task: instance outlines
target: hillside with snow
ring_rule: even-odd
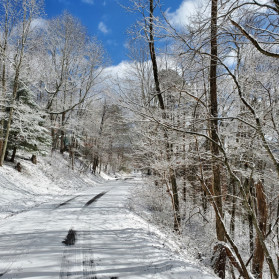
[[[21,163],[22,167],[22,172],[15,171],[15,163],[11,163],[7,162],[0,170],[0,189],[1,193],[0,200],[0,219],[6,218],[17,213],[31,209],[31,208],[55,199],[65,198],[74,194],[75,192],[84,190],[97,185],[104,180],[100,177],[92,176],[89,172],[83,172],[82,169],[74,171],[71,170],[69,160],[67,154],[63,156],[55,152],[50,155],[39,158],[37,165],[32,164],[27,155],[17,158],[17,162]]]

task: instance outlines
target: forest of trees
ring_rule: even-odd
[[[85,29],[77,19],[67,12],[56,18],[48,20],[43,19],[43,2],[32,0],[2,0],[0,10],[0,167],[7,160],[14,161],[18,149],[23,149],[34,155],[57,151],[69,154],[70,166],[75,169],[75,157],[80,162],[79,167],[94,173],[102,171],[109,172],[139,170],[144,174],[152,200],[151,211],[161,223],[172,228],[174,234],[182,235],[189,232],[189,223],[194,221],[197,230],[208,231],[199,241],[205,243],[206,249],[200,250],[197,256],[201,261],[208,262],[220,278],[279,278],[279,202],[278,198],[279,162],[279,98],[278,89],[279,49],[279,0],[204,0],[196,13],[191,16],[183,26],[176,26],[169,18],[159,0],[126,0],[126,8],[137,16],[138,20],[129,30],[130,39],[129,50],[130,63],[125,73],[117,78],[110,78],[106,72],[108,60],[102,46],[96,38],[89,37]]]
[[[209,260],[216,274],[221,278],[278,278],[279,262],[278,252],[279,236],[278,220],[279,216],[278,189],[279,162],[278,135],[278,82],[277,75],[279,5],[279,1],[217,1],[202,1],[198,11],[188,19],[188,23],[178,27],[163,13],[160,1],[130,1],[129,10],[140,16],[136,24],[131,30],[130,56],[133,60],[128,76],[118,83],[122,95],[121,104],[133,112],[135,125],[133,146],[134,162],[147,175],[153,198],[152,210],[161,223],[168,223],[165,218],[173,218],[173,229],[179,234],[189,233],[189,223],[194,222],[198,230],[202,228],[205,233],[200,239],[210,251],[199,251],[197,257],[204,261]],[[215,225],[208,221],[213,215],[215,220]],[[155,201],[154,197],[165,201]],[[207,232],[209,231],[215,232],[213,236]]]
[[[72,168],[75,164],[75,157],[81,158],[80,162],[83,170],[89,169],[94,173],[102,167],[107,169],[111,166],[122,166],[123,156],[125,147],[120,134],[126,133],[124,124],[112,134],[110,127],[114,124],[112,120],[116,119],[121,122],[122,113],[120,108],[111,101],[107,101],[102,84],[104,78],[103,71],[108,62],[107,56],[100,42],[94,37],[89,36],[85,27],[74,17],[66,11],[56,18],[48,20],[44,19],[43,1],[25,0],[6,0],[1,2],[0,13],[0,59],[1,84],[0,111],[0,166],[4,165],[4,160],[14,162],[18,150],[26,150],[33,158],[39,154],[44,154],[57,150],[63,154],[66,150],[69,155]]]

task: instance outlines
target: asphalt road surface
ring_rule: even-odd
[[[80,278],[92,279],[101,278],[105,279],[126,278],[178,278],[207,279],[216,277],[206,272],[198,265],[181,259],[176,253],[166,246],[160,237],[149,230],[147,223],[128,209],[126,203],[129,191],[133,185],[133,181],[111,181],[71,197],[59,197],[52,203],[44,204],[29,211],[15,215],[0,222],[0,278],[34,278],[46,279],[63,278],[76,279]]]

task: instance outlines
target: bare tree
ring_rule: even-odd
[[[210,69],[209,78],[210,88],[209,92],[210,98],[210,111],[212,119],[210,123],[211,148],[213,159],[212,167],[213,175],[212,180],[213,178],[213,194],[215,198],[215,203],[217,206],[218,213],[223,220],[223,209],[222,200],[223,196],[222,194],[220,172],[220,167],[219,162],[213,158],[217,158],[219,154],[218,141],[219,141],[218,130],[218,111],[217,88],[217,76],[218,54],[218,43],[217,39],[218,33],[217,27],[218,29],[218,0],[211,0],[211,32],[210,41],[211,45],[210,60]],[[226,252],[223,246],[217,244],[214,249],[215,249],[214,256],[214,269],[216,274],[221,278],[225,278],[226,256]],[[218,241],[225,242],[225,234],[221,222],[220,218],[216,218],[216,229],[217,237]]]
[[[45,74],[44,81],[44,87],[47,97],[46,110],[50,115],[53,126],[55,118],[60,120],[60,150],[63,154],[65,148],[64,142],[65,138],[65,129],[68,118],[74,109],[78,109],[81,104],[85,101],[87,97],[92,97],[92,90],[98,78],[102,71],[104,63],[104,53],[102,47],[95,38],[89,38],[86,33],[85,29],[78,20],[68,13],[66,11],[62,16],[54,19],[49,22],[47,33],[46,48],[46,55],[50,54],[49,61],[49,71]],[[53,127],[52,129],[53,143],[56,147],[56,138]]]

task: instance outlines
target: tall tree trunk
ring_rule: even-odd
[[[260,230],[261,230],[265,237],[266,231],[267,220],[268,216],[267,207],[266,197],[264,191],[263,183],[260,181],[255,185],[256,187],[257,207],[258,211],[258,217]],[[258,235],[256,237],[254,255],[252,265],[252,272],[256,278],[262,279],[262,276],[264,260],[264,252],[259,238]]]
[[[210,129],[212,142],[211,143],[211,149],[213,160],[212,164],[213,178],[213,183],[214,198],[221,218],[223,218],[222,191],[221,187],[220,166],[219,162],[214,158],[218,157],[219,153],[218,143],[219,139],[218,134],[218,119],[217,121],[218,113],[217,88],[217,59],[218,51],[217,32],[218,0],[212,0],[211,5],[211,47],[210,70],[210,107],[211,117],[213,118],[210,122]],[[217,244],[214,249],[214,260],[213,265],[215,273],[221,278],[225,278],[226,255],[226,251],[222,245]],[[225,241],[225,234],[221,224],[220,223],[220,219],[216,217],[216,232],[218,241]]]
[[[187,179],[186,175],[187,171],[186,164],[186,136],[184,133],[182,137],[183,139],[183,143],[182,158],[184,166],[183,169],[183,200],[186,204],[187,185]],[[186,113],[184,110],[183,117],[183,126],[186,126]]]
[[[10,105],[9,117],[8,118],[6,130],[5,138],[4,140],[2,152],[0,160],[0,166],[2,166],[4,161],[6,150],[7,148],[10,131],[12,121],[13,117],[14,108],[15,100],[18,88],[19,76],[19,68],[18,68],[15,74],[13,89],[12,101]]]
[[[253,221],[253,217],[252,215],[248,213],[249,231],[249,236],[250,254],[251,256],[254,252],[254,236]],[[253,191],[252,187],[254,187],[254,181],[250,179],[246,182],[248,182],[248,193],[249,197],[248,201],[252,209],[253,205],[253,201],[252,203],[253,195]]]
[[[54,115],[52,114],[50,114],[51,127],[51,131],[52,145],[52,151],[54,151],[56,149],[57,145],[56,141],[57,141],[55,134],[54,125]]]
[[[181,221],[180,212],[179,201],[177,185],[175,173],[171,173],[171,182],[173,195],[174,211],[174,229],[175,231],[179,231]],[[173,171],[172,169],[171,171]]]
[[[102,170],[102,161],[100,157],[99,161],[99,165],[98,174],[100,174]]]
[[[4,128],[5,122],[4,117],[2,120],[1,118],[0,135],[0,158],[1,158],[3,150],[4,144]],[[5,76],[5,65],[3,65],[3,69],[2,84],[2,98],[4,102],[6,97],[5,90],[5,80],[4,82]],[[5,109],[4,105],[2,109],[1,109],[3,114],[5,114]],[[1,162],[0,161],[0,166],[2,166]]]
[[[94,154],[93,163],[93,173],[96,174],[97,167],[98,167],[101,161],[101,156],[100,147],[102,144],[101,139],[103,132],[104,125],[105,123],[105,119],[107,112],[107,108],[108,108],[106,103],[106,99],[105,99],[101,121],[99,131],[99,137],[97,138],[95,143],[96,147],[96,153]],[[112,149],[112,146],[111,147]]]
[[[207,198],[206,191],[202,190],[202,206],[204,214],[206,213],[207,209]]]
[[[8,33],[8,16],[7,12],[6,12],[3,36],[4,42],[2,46],[2,73],[1,78],[2,92],[1,97],[5,103],[6,95],[6,53],[7,49]],[[4,128],[5,122],[4,118],[2,119],[1,120],[0,140],[0,158],[2,158],[2,154],[4,153],[4,160],[6,151],[4,151]],[[4,115],[5,113],[5,107],[3,105],[2,111]],[[3,163],[1,159],[0,160],[0,165],[1,167]]]
[[[154,26],[153,28],[154,22],[153,24],[154,16],[154,5],[153,0],[150,0],[150,9],[149,28],[149,45],[150,55],[152,63],[153,75],[155,84],[156,92],[160,107],[163,111],[165,108],[164,101],[161,93],[160,86],[158,71],[157,61],[156,56],[154,38]]]
[[[236,200],[237,202],[236,195],[236,182],[234,178],[231,178],[230,181],[230,183],[232,187],[232,205],[231,214],[230,229],[230,233],[233,240],[235,239],[235,225],[236,207]]]
[[[148,37],[150,55],[152,63],[153,74],[156,92],[160,107],[162,111],[162,116],[164,120],[166,118],[165,107],[164,101],[161,93],[158,70],[156,55],[155,49],[154,36],[154,4],[153,0],[149,0],[150,8],[149,13],[150,11],[149,24],[149,39]],[[177,180],[176,182],[175,170],[171,167],[169,170],[170,177],[170,181],[172,186],[173,197],[174,219],[174,230],[179,232],[180,223],[181,219],[180,216],[180,212],[178,195]],[[166,148],[167,158],[169,161],[171,147],[168,141],[168,137],[166,129],[164,130],[164,135],[166,142]]]
[[[186,203],[187,186],[186,181],[186,170],[187,172],[186,167],[184,167],[184,169],[183,174],[184,172],[183,177],[183,201]]]
[[[0,157],[1,157],[3,150],[4,141],[3,140],[4,133],[3,132],[3,128],[2,127],[4,126],[3,122],[5,121],[1,121],[2,123],[1,131],[0,140]]]
[[[69,149],[70,160],[71,162],[71,166],[72,170],[74,170],[75,156],[75,150],[76,150],[72,142]]]
[[[278,221],[276,227],[277,243],[277,247],[279,247],[279,226]],[[279,219],[279,202],[278,200],[277,209],[277,214],[276,219]],[[277,255],[277,270],[279,270],[279,255]]]
[[[10,108],[9,116],[7,124],[5,139],[4,140],[2,152],[0,160],[0,166],[4,166],[3,165],[4,160],[7,147],[8,141],[11,125],[12,120],[13,116],[13,107]]]
[[[4,160],[7,161],[8,161],[9,153],[8,148],[5,153]]]
[[[66,114],[64,111],[62,114],[61,126],[60,137],[61,135],[60,140],[60,153],[63,154],[65,150],[65,142],[64,144],[65,138],[65,132],[64,130]]]
[[[98,166],[99,162],[99,158],[98,155],[95,155],[93,158],[92,173],[95,174],[96,174],[96,170]]]
[[[72,170],[74,170],[74,165],[75,155],[75,151],[72,150],[71,152],[72,154],[71,160]]]

